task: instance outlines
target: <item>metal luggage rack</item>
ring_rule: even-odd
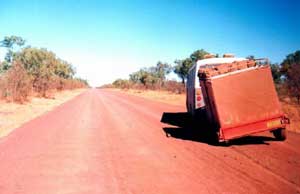
[[[267,58],[257,58],[259,59],[254,59],[256,66],[262,66],[270,64],[269,63],[269,59]]]
[[[269,60],[266,58],[261,58],[257,59],[250,59],[243,61],[235,61],[231,63],[226,63],[214,65],[215,64],[207,65],[203,66],[199,68],[198,75],[201,78],[211,77],[214,76],[228,73],[240,70],[245,69],[252,67],[258,67],[265,66],[269,64]]]

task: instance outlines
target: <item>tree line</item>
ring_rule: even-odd
[[[130,74],[128,79],[119,79],[115,80],[112,84],[113,87],[125,89],[133,88],[136,89],[147,89],[164,90],[171,91],[177,93],[184,93],[185,89],[185,83],[189,68],[193,65],[194,62],[200,59],[203,59],[206,54],[209,53],[202,49],[194,52],[188,58],[180,60],[175,60],[175,65],[170,65],[169,63],[158,61],[156,65],[146,68],[142,68],[139,70]],[[173,80],[166,80],[166,76],[173,71],[182,81],[181,83]]]
[[[168,63],[158,61],[156,65],[146,68],[142,68],[139,70],[130,74],[128,79],[118,79],[113,82],[112,86],[117,88],[121,88],[148,89],[160,89],[174,91],[182,94],[185,90],[185,84],[189,70],[196,61],[203,59],[205,55],[210,54],[205,49],[195,50],[189,57],[180,60],[176,59],[173,66]],[[278,91],[281,96],[286,95],[293,97],[297,99],[298,103],[300,103],[300,50],[298,50],[293,53],[287,55],[285,59],[279,64],[270,64],[272,75]],[[181,83],[174,81],[166,80],[166,76],[171,72],[173,72],[181,79]],[[251,59],[255,59],[254,55],[250,55],[246,58]],[[218,53],[215,57],[219,57]]]
[[[25,45],[26,41],[22,37],[14,36],[6,36],[0,43],[0,47],[7,49],[7,51],[3,62],[0,62],[0,98],[12,101],[22,102],[27,100],[29,95],[36,94],[42,97],[50,97],[52,92],[55,90],[61,90],[78,88],[87,87],[88,85],[87,81],[83,79],[75,77],[75,69],[71,64],[57,57],[54,53],[43,48],[37,48]]]

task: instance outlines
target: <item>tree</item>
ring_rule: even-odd
[[[205,58],[203,57],[209,53],[203,49],[201,49],[193,52],[190,56],[190,57],[183,60],[175,60],[174,64],[175,63],[176,64],[173,68],[174,73],[177,74],[182,81],[182,84],[185,84],[185,81],[187,77],[189,69],[191,68],[193,64],[197,62],[197,61]]]
[[[208,52],[203,49],[199,49],[201,50],[197,50],[193,52],[190,56],[190,58],[193,62],[197,62],[199,60],[204,59],[204,56],[210,53],[208,53]]]
[[[10,101],[21,102],[21,103],[27,100],[27,98],[31,91],[31,80],[30,76],[29,76],[21,63],[17,61],[14,61],[14,63],[11,67],[5,74],[3,77],[0,77],[0,81],[1,89],[0,93],[3,93],[0,95]]]
[[[21,47],[25,44],[25,40],[23,38],[15,36],[6,36],[0,43],[0,47],[4,47],[8,49],[4,62],[0,63],[0,86],[2,95],[0,96],[7,99],[12,98],[13,100],[22,101],[22,99],[26,99],[29,93],[33,91],[44,97],[48,97],[48,92],[54,89],[58,90],[80,88],[88,86],[87,81],[79,78],[74,78],[75,70],[72,65],[67,62],[56,57],[54,53],[46,49],[32,48],[30,47],[22,48],[17,51],[15,50],[15,46]]]
[[[248,55],[250,56],[245,57],[250,60],[254,60],[255,58],[255,56],[253,55]]]
[[[58,59],[57,58],[57,62],[55,66],[54,67],[54,74],[58,76],[59,77],[66,79],[70,79],[73,78],[74,74],[75,74],[75,70],[72,65],[65,61]]]
[[[44,97],[46,97],[46,92],[53,87],[58,87],[58,89],[62,89],[64,83],[69,83],[62,80],[63,79],[72,79],[75,73],[74,68],[68,63],[56,57],[54,53],[45,49],[27,47],[22,50],[15,55],[14,60],[20,61],[23,65],[27,72],[32,78],[33,87],[35,91],[39,93]],[[58,85],[52,84],[56,81],[60,83]]]
[[[176,60],[175,63],[176,65],[174,67],[174,73],[175,73],[181,78],[182,82],[182,84],[185,84],[185,81],[187,77],[189,69],[192,67],[193,63],[192,59],[191,58],[187,58],[183,60]]]
[[[291,95],[297,99],[299,105],[300,103],[300,50],[299,50],[294,53],[288,55],[284,60],[281,65],[281,71],[283,75],[284,75],[286,79],[286,83],[289,91]]]
[[[124,88],[129,88],[130,85],[129,80],[123,79],[118,79],[116,80],[111,84],[115,87],[118,88],[119,88],[126,89]]]
[[[7,53],[5,57],[6,62],[10,64],[12,63],[12,60],[15,53],[14,48],[15,44],[16,45],[20,47],[24,45],[25,44],[25,40],[21,37],[17,36],[5,36],[3,40],[1,41],[0,42],[0,47],[4,47],[8,49]]]
[[[81,85],[82,83],[84,87],[90,87],[88,81],[85,79],[76,77],[75,80],[81,83]]]
[[[149,80],[148,76],[149,77],[151,76],[149,72],[145,67],[144,69],[140,69],[140,70],[129,75],[130,76],[130,80],[135,83],[140,83],[144,85],[146,85],[147,81],[148,80]]]
[[[300,50],[298,50],[294,53],[290,53],[292,54],[287,55],[283,62],[281,64],[281,72],[284,74],[282,75],[287,75],[289,70],[292,66],[296,64],[300,64]]]
[[[291,66],[292,67],[288,70],[287,77],[287,83],[290,94],[296,98],[299,105],[300,103],[300,62],[299,64],[295,64]]]
[[[281,78],[282,74],[280,70],[280,66],[277,64],[270,64],[272,75],[273,79],[276,84],[279,84],[281,82]]]
[[[17,36],[5,36],[3,40],[1,41],[0,42],[0,46],[3,47],[9,48],[13,48],[13,47],[15,44],[19,46],[23,46],[25,44],[25,40],[21,37]]]
[[[156,65],[148,68],[143,68],[138,71],[133,73],[129,75],[130,77],[130,81],[134,83],[141,84],[142,84],[147,88],[152,87],[160,87],[164,84],[166,77],[167,74],[170,73],[171,69],[171,67],[169,64],[158,61]]]
[[[167,63],[163,63],[159,61],[158,61],[156,65],[157,66],[151,67],[149,68],[151,76],[147,79],[151,78],[151,80],[153,83],[157,83],[158,82],[160,88],[163,85],[166,79],[166,75],[171,72],[171,66]]]
[[[8,61],[2,61],[4,62],[0,62],[0,75],[6,72],[10,67],[10,63],[6,62]]]
[[[138,72],[133,72],[135,73],[132,73],[129,75],[130,79],[129,77],[130,81],[132,81],[134,83],[138,83],[140,80],[140,76]]]
[[[156,74],[154,75],[163,81],[166,79],[166,75],[171,72],[171,66],[167,63],[163,63],[159,61],[158,61],[154,69],[154,72],[152,73]]]

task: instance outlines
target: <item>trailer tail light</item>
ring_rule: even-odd
[[[270,129],[278,127],[280,127],[282,123],[281,124],[281,119],[275,119],[277,120],[272,120],[267,122],[267,128]]]
[[[290,124],[290,120],[285,114],[284,117],[281,119],[281,123],[284,124]]]
[[[196,88],[195,91],[195,107],[196,109],[204,107],[205,105],[202,92],[201,89],[202,88]]]

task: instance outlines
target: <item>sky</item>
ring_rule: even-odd
[[[251,55],[258,57],[267,57],[274,63],[280,63],[288,54],[300,49],[300,0],[251,0],[229,0],[225,1],[217,0],[126,0],[97,1],[93,0],[11,0],[0,0],[0,40],[6,36],[15,35],[23,37],[28,45],[33,47],[46,48],[56,53],[57,56],[69,62],[76,68],[77,76],[87,79],[92,86],[99,86],[113,81],[118,78],[128,78],[129,74],[142,68],[155,65],[159,61],[173,64],[176,59],[184,59],[197,49],[204,49],[211,53],[233,53],[238,57],[245,57]],[[0,47],[0,61],[4,60],[5,49]],[[172,74],[169,78],[176,78]]]

